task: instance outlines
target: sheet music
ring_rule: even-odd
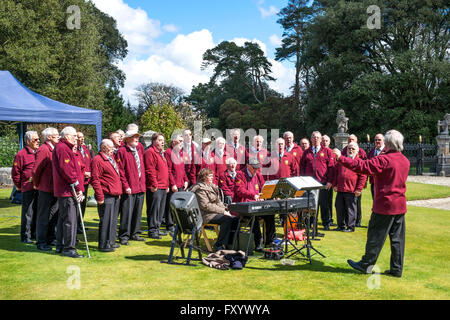
[[[313,188],[323,188],[322,184],[312,177],[307,177],[301,176],[303,177],[294,177],[286,178],[286,182],[287,181],[294,187],[298,190],[301,190]]]

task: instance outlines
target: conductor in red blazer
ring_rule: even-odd
[[[374,176],[374,199],[371,217],[369,221],[365,253],[359,262],[348,260],[349,265],[358,270],[365,273],[370,273],[373,265],[375,264],[382,249],[387,235],[389,235],[391,244],[391,250],[390,269],[384,273],[396,277],[402,277],[405,243],[405,215],[407,210],[406,201],[406,181],[408,176],[410,165],[409,160],[402,154],[404,137],[401,133],[395,130],[390,130],[385,135],[385,152],[376,157],[369,160],[351,159],[341,155],[341,153],[338,149],[334,149],[337,161],[344,166],[358,173]]]

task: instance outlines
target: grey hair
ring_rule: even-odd
[[[232,162],[237,163],[236,159],[232,158],[234,157],[230,157],[226,159],[225,163],[228,165]]]
[[[258,138],[262,138],[261,139],[263,142],[264,140],[263,136],[259,135],[257,135],[253,137],[253,141],[254,141]]]
[[[359,147],[357,143],[355,142],[350,142],[347,146],[347,147],[351,146],[355,148],[356,153],[360,152],[359,151]]]
[[[294,136],[292,132],[291,131],[287,131],[283,134],[283,138],[284,138],[288,135]]]
[[[114,146],[114,144],[112,140],[108,139],[104,139],[101,141],[100,148],[102,150],[104,149],[102,148],[109,146],[107,145]]]
[[[284,139],[282,138],[278,138],[276,141],[277,146],[279,142],[280,141],[284,143],[285,143]]]
[[[318,131],[314,131],[313,133],[312,131],[311,138],[316,134],[321,136],[322,138],[322,134]]]
[[[119,129],[115,132],[118,133],[121,135],[125,135],[125,132],[123,130]]]
[[[403,147],[404,137],[399,131],[395,130],[389,130],[385,135],[385,144],[389,150],[394,150],[398,152],[402,152],[403,151]]]
[[[226,144],[226,140],[222,137],[219,137],[215,140],[216,144],[220,142],[220,141],[224,143],[225,144]]]
[[[68,127],[63,128],[60,133],[60,137],[63,138],[65,138],[66,135],[71,133],[76,134],[76,132],[77,132],[75,128],[70,126],[66,126]]]
[[[32,138],[35,134],[36,136],[38,135],[36,131],[28,131],[26,132],[24,137],[25,141],[32,141],[33,138]]]
[[[126,130],[126,131],[133,130],[139,131],[139,126],[133,123],[129,124],[128,123]]]
[[[45,128],[42,132],[43,141],[45,142],[47,141],[47,137],[51,135],[58,135],[58,131],[57,129],[52,127]]]

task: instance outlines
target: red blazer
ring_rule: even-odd
[[[143,193],[146,189],[146,176],[144,160],[144,155],[141,149],[137,148],[139,157],[140,159],[141,177],[139,178],[138,168],[133,153],[129,147],[126,144],[124,147],[120,147],[117,156],[117,160],[119,167],[123,192],[124,194],[126,189],[130,188],[132,194]]]
[[[90,152],[86,145],[82,145],[81,148],[82,148],[84,152],[84,156],[80,149],[80,146],[78,151],[84,162],[84,166],[85,166],[84,172],[91,172],[91,164],[92,160]],[[84,185],[88,185],[90,183],[90,179],[86,179],[85,177],[84,181]]]
[[[53,193],[53,185],[52,162],[52,154],[53,150],[48,141],[40,146],[36,152],[36,160],[35,165],[33,171],[33,182],[34,186],[36,186],[38,190],[49,193]]]
[[[331,149],[321,147],[318,153],[314,156],[312,146],[303,153],[300,164],[300,174],[303,176],[310,176],[314,178],[323,184],[330,183],[334,183],[334,168],[335,162],[333,154]]]
[[[72,184],[76,184],[75,188],[75,192],[84,191],[83,180],[80,180],[81,174],[81,167],[78,163],[78,159],[76,155],[73,151],[73,144],[62,138],[59,143],[55,147],[53,151],[52,162],[53,183],[54,189],[54,197],[69,197],[73,196],[73,192],[70,186]]]
[[[11,176],[16,188],[21,190],[21,192],[25,192],[33,190],[32,174],[36,159],[36,154],[30,147],[26,146],[16,154],[11,172]]]
[[[84,186],[86,185],[85,182],[85,177],[84,172],[85,174],[86,170],[85,164],[81,153],[78,149],[76,153],[75,151],[75,157],[77,160],[77,165],[79,166],[80,170],[78,180],[83,185],[80,187],[84,193],[85,190]]]
[[[277,153],[271,156],[269,165],[265,166],[263,172],[265,180],[275,180],[277,179],[298,176],[298,166],[296,161],[292,154],[288,153],[289,152],[284,152],[283,156],[280,163]]]
[[[246,169],[238,172],[235,185],[235,194],[236,202],[248,202],[255,201],[254,197],[261,192],[263,186],[265,182],[263,177],[260,172],[256,172],[256,173],[252,178],[249,174]]]
[[[201,169],[207,168],[213,171],[215,177],[213,183],[216,184],[215,169],[216,168],[215,164],[215,160],[214,155],[210,152],[208,156],[205,156],[202,152],[201,159],[196,162],[199,162],[195,165],[196,169],[196,179],[198,179],[198,175]]]
[[[372,148],[367,156],[367,159],[371,159],[375,157],[375,152],[376,148],[374,148],[376,147]],[[374,184],[374,180],[372,176],[369,176],[369,180],[370,184]],[[380,154],[385,152],[383,151],[385,150],[384,147]]]
[[[340,164],[358,173],[374,176],[374,191],[373,212],[378,214],[391,215],[403,214],[407,212],[406,201],[406,181],[408,176],[410,165],[409,160],[400,152],[388,151],[370,160],[352,159],[342,156],[338,159]]]
[[[170,147],[165,151],[164,155],[166,159],[169,172],[169,182],[170,188],[174,186],[181,190],[184,186],[185,182],[189,182],[185,170],[185,166],[183,158],[183,150],[181,149],[177,152],[173,152],[173,147]]]
[[[218,181],[218,187],[221,188],[225,196],[230,196],[232,197],[232,201],[235,202],[235,193],[234,195],[235,184],[238,172],[236,172],[236,175],[234,179],[232,178],[230,174],[227,170],[220,175]]]
[[[238,171],[246,167],[247,161],[248,163],[249,156],[248,152],[244,146],[243,147],[240,143],[236,153],[236,149],[231,145],[226,144],[225,147],[225,151],[230,157],[234,157],[237,162],[236,170]]]
[[[335,169],[335,176],[333,184],[333,187],[337,187],[337,192],[344,192],[348,193],[361,192],[365,185],[368,176],[364,175],[358,174],[351,170],[345,167],[341,163],[337,163]],[[358,154],[355,158],[359,158]]]
[[[219,180],[221,175],[227,170],[226,161],[227,158],[229,157],[225,150],[222,156],[220,156],[213,150],[212,154],[214,158],[214,165],[215,167],[213,171],[215,172],[214,184],[218,185]]]
[[[300,161],[303,154],[303,151],[300,146],[298,146],[294,141],[294,145],[290,152],[288,151],[291,155],[292,154],[295,159],[296,159],[298,167],[300,166]],[[297,171],[300,172],[300,168],[299,167]],[[287,152],[287,149],[286,150]]]
[[[270,155],[267,149],[263,148],[262,148],[258,151],[252,148],[250,148],[249,151],[249,158],[257,158],[261,164],[263,166],[268,165],[270,161]]]
[[[118,196],[122,194],[122,186],[120,178],[119,166],[117,164],[117,172],[113,166],[105,155],[101,152],[96,156],[95,156],[91,163],[91,184],[93,188],[95,193],[95,197],[97,201],[104,201],[104,195]]]
[[[194,185],[197,181],[197,177],[196,164],[199,164],[201,160],[198,154],[194,144],[195,143],[191,142],[191,155],[189,155],[187,151],[183,149],[183,155],[185,166],[185,171],[188,178],[189,182],[190,185]]]
[[[169,170],[167,162],[165,156],[160,154],[160,153],[153,144],[145,153],[144,156],[145,165],[146,185],[147,189],[150,189],[152,187],[159,189],[165,189],[169,188]]]

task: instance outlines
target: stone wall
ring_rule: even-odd
[[[2,167],[4,168],[0,168],[0,186],[13,186],[13,182],[11,178],[11,169],[13,168]]]

